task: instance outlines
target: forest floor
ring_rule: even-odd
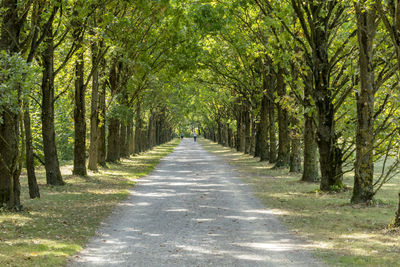
[[[167,144],[157,147],[152,150],[130,158],[122,160],[120,164],[108,164],[108,168],[101,168],[99,172],[89,172],[89,176],[84,178],[70,175],[72,166],[65,165],[61,168],[63,176],[66,182],[65,186],[54,187],[45,185],[45,174],[43,168],[38,168],[37,175],[41,195],[40,199],[29,200],[26,176],[21,176],[21,201],[24,207],[23,212],[11,213],[0,209],[0,266],[16,266],[20,267],[27,266],[59,266],[64,265],[68,257],[77,253],[87,242],[90,237],[94,235],[101,222],[107,217],[115,206],[129,196],[129,191],[136,182],[137,178],[144,176],[154,169],[160,160],[172,151],[179,142],[175,140]]]
[[[152,173],[138,180],[138,184],[131,190],[131,196],[118,207],[104,223],[97,234],[83,251],[74,257],[71,266],[157,266],[306,266],[310,267],[323,265],[313,258],[309,244],[297,238],[295,234],[288,231],[266,207],[254,196],[251,187],[238,178],[238,172],[222,160],[204,150],[202,146],[191,139],[184,139],[173,153],[164,158]]]
[[[321,258],[330,265],[337,266],[400,266],[400,230],[389,230],[388,226],[394,217],[398,201],[397,193],[400,188],[400,177],[396,177],[384,186],[378,193],[376,197],[376,205],[372,206],[358,205],[351,205],[350,202],[353,179],[352,174],[348,173],[345,177],[345,182],[349,189],[344,192],[327,194],[319,192],[319,183],[308,183],[300,182],[301,174],[291,173],[286,169],[273,169],[273,165],[263,162],[259,162],[259,159],[216,144],[200,138],[201,143],[206,149],[224,160],[241,173],[242,180],[252,185],[256,194],[287,227],[310,242],[317,252],[317,256]],[[377,176],[381,166],[377,164],[376,168]]]

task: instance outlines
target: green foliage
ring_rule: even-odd
[[[209,33],[210,32],[220,32],[223,28],[225,23],[226,13],[223,5],[212,3],[214,4],[206,3],[203,4],[195,5],[192,11],[191,17],[192,16],[195,23],[197,24],[201,31]]]
[[[71,104],[71,99],[66,98],[62,98],[56,102],[55,109],[55,116],[56,138],[57,150],[60,160],[67,161],[73,159],[73,152],[74,132],[73,111],[73,107]]]
[[[27,101],[26,98],[29,93],[31,88],[33,88],[38,77],[38,68],[27,63],[20,54],[15,54],[11,55],[4,51],[0,51],[0,114],[2,114],[7,108],[7,112],[20,113],[21,101]],[[0,124],[2,121],[2,117],[0,116]]]

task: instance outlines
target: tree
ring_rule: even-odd
[[[20,187],[19,178],[20,174],[19,157],[19,150],[18,146],[19,140],[19,119],[20,112],[19,107],[23,90],[24,73],[27,67],[22,64],[23,60],[19,55],[20,49],[20,36],[22,27],[26,19],[26,14],[22,13],[19,5],[16,0],[6,0],[1,2],[1,7],[3,11],[2,16],[0,39],[1,66],[2,72],[0,81],[3,86],[0,92],[0,116],[1,120],[0,127],[0,205],[6,204],[9,209],[20,209]]]
[[[374,192],[373,185],[374,167],[373,160],[374,138],[374,110],[375,94],[376,90],[375,85],[375,79],[373,61],[373,50],[374,38],[377,26],[375,9],[370,6],[366,5],[366,1],[354,2],[357,22],[357,32],[359,48],[360,84],[360,91],[356,92],[357,108],[357,122],[356,145],[356,152],[355,171],[353,193],[351,203],[358,203],[362,202],[367,203],[373,201]]]
[[[337,63],[336,61],[343,47],[338,48],[336,52],[330,53],[329,49],[332,44],[331,40],[335,31],[343,22],[346,16],[347,4],[339,1],[302,1],[292,0],[292,6],[300,22],[308,47],[310,51],[307,56],[308,64],[312,70],[313,84],[313,89],[312,96],[316,106],[318,122],[317,129],[317,141],[319,149],[320,158],[321,178],[320,189],[324,191],[336,190],[343,187],[342,179],[343,175],[342,167],[343,159],[343,153],[338,144],[338,137],[335,131],[335,112],[336,108],[334,103],[335,93],[330,89],[331,81],[331,69]],[[300,41],[304,47],[305,44]]]

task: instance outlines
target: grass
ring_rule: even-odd
[[[256,194],[261,200],[268,207],[296,234],[309,241],[315,249],[317,257],[321,258],[327,263],[334,266],[400,266],[400,231],[387,229],[388,224],[393,220],[398,201],[397,193],[400,188],[400,177],[397,177],[381,189],[376,196],[377,205],[372,207],[360,205],[350,205],[351,191],[330,194],[318,192],[319,184],[299,182],[301,174],[289,173],[287,169],[273,169],[271,164],[259,161],[259,159],[218,145],[202,138],[199,142],[209,151],[224,159],[241,173],[243,180],[252,185]],[[347,186],[351,187],[353,182],[352,175],[348,174],[344,179]]]
[[[37,177],[40,188],[41,198],[32,200],[28,196],[26,177],[21,176],[21,201],[25,209],[21,212],[13,213],[5,211],[0,211],[0,266],[61,266],[65,264],[68,257],[80,251],[99,226],[101,221],[108,215],[116,204],[127,198],[130,189],[135,183],[136,179],[151,172],[161,159],[172,151],[179,141],[175,139],[174,141],[137,156],[122,160],[120,164],[109,164],[107,168],[103,168],[97,173],[90,172],[88,176],[84,178],[70,175],[72,166],[63,166],[62,171],[66,186],[54,187],[45,185],[45,174],[42,168],[37,171]]]

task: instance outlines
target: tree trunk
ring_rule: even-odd
[[[160,116],[157,120],[156,127],[157,127],[156,132],[156,139],[157,145],[160,145],[161,143],[161,120]]]
[[[141,110],[140,99],[138,99],[136,109],[136,113],[135,137],[135,146],[134,144],[135,150],[135,154],[138,154],[142,152],[141,134],[142,128]]]
[[[109,119],[108,132],[108,143],[107,156],[106,161],[111,162],[117,162],[120,158],[120,142],[119,144],[120,138],[119,140],[120,134],[119,135],[120,129],[120,121],[116,118],[111,118]]]
[[[241,151],[241,141],[240,143],[241,137],[241,131],[242,125],[241,127],[242,121],[241,111],[237,109],[236,122],[237,120],[235,140],[236,146],[235,146],[237,151]]]
[[[291,141],[290,162],[290,172],[300,172],[301,170],[301,139],[298,127],[299,127],[298,124],[299,122],[297,118],[297,114],[291,118]]]
[[[18,115],[14,113],[6,107],[3,107],[4,111],[1,115],[3,121],[0,125],[0,157],[0,207],[5,203],[9,209],[20,209],[20,200],[18,160],[19,149],[18,148],[18,138],[19,130]]]
[[[89,152],[88,169],[94,171],[98,171],[97,162],[98,164],[98,126],[99,122],[98,113],[99,115],[98,107],[98,103],[99,93],[98,95],[99,87],[99,72],[97,67],[94,67],[92,78],[91,106],[90,125],[90,141]],[[96,65],[99,59],[98,57],[99,49],[96,42],[94,42],[91,47],[92,51],[92,66]]]
[[[256,124],[255,120],[252,115],[251,118],[251,125],[250,142],[250,149],[249,154],[254,156],[255,155],[256,137]]]
[[[278,157],[276,162],[275,167],[283,167],[289,165],[290,153],[290,142],[288,126],[288,114],[287,110],[283,106],[281,102],[286,94],[286,86],[284,80],[283,73],[283,69],[279,68],[277,75],[277,92],[280,99],[280,103],[278,103],[278,118],[279,138]]]
[[[217,135],[214,127],[212,130],[212,141],[216,143],[217,141]]]
[[[40,194],[35,173],[34,157],[32,141],[31,121],[30,117],[29,106],[25,107],[24,118],[25,139],[26,157],[26,166],[28,179],[29,193],[31,199],[38,198],[40,198]]]
[[[229,133],[228,131],[229,125],[230,124],[227,123],[223,124],[224,140],[224,145],[225,147],[229,147]],[[200,137],[200,134],[199,135]]]
[[[147,142],[146,143],[146,147],[151,149],[152,145],[151,134],[153,126],[153,114],[151,114],[148,121],[148,125],[146,135]]]
[[[151,149],[157,144],[154,143],[156,143],[154,139],[155,139],[156,123],[157,119],[157,115],[155,115],[154,113],[150,116],[149,121],[149,131],[147,137],[149,145],[150,150]]]
[[[260,128],[260,123],[258,122],[255,127],[256,127],[255,138],[255,144],[254,157],[260,157],[261,150],[260,143],[260,133],[261,135]]]
[[[6,104],[1,107],[2,112],[0,114],[2,121],[0,125],[0,206],[7,205],[8,208],[13,209],[20,209],[20,204],[19,175],[18,164],[19,150],[18,146],[19,140],[19,124],[18,113],[10,109],[10,107]],[[0,49],[2,51],[6,51],[10,56],[19,52],[19,41],[20,27],[18,19],[19,16],[17,2],[16,0],[4,0],[1,2],[2,14],[1,28]],[[15,100],[19,102],[20,88],[10,88],[11,92],[19,97]],[[5,98],[5,96],[0,93],[0,98]],[[18,105],[19,103],[12,103]]]
[[[239,147],[240,147],[239,151],[244,153],[246,150],[246,116],[245,111],[243,106],[241,106],[240,115],[240,121],[241,119],[240,128],[240,133],[239,138],[240,136],[239,143]]]
[[[302,181],[307,182],[314,182],[318,180],[319,173],[318,173],[317,144],[317,140],[315,120],[315,108],[312,103],[312,74],[308,74],[304,82],[304,121],[304,145],[303,158],[304,156],[303,168]]]
[[[126,124],[122,121],[121,120],[120,129],[120,136],[119,140],[120,150],[120,157],[125,157],[123,158],[129,157],[129,149],[127,140],[127,128]]]
[[[222,121],[221,123],[221,119],[218,119],[217,124],[217,131],[218,135],[217,137],[218,145],[219,143],[222,147],[224,144],[224,136],[223,131],[224,133],[224,127]]]
[[[45,41],[45,48],[42,53],[43,70],[41,90],[42,88],[42,111],[41,115],[42,123],[42,127],[43,145],[45,161],[46,179],[46,183],[49,185],[64,185],[60,170],[55,137],[54,112],[55,97],[54,86],[54,57],[53,34],[53,29],[50,28]]]
[[[75,66],[75,96],[74,119],[75,126],[74,147],[74,160],[73,173],[74,175],[85,176],[87,175],[86,166],[86,132],[85,109],[85,96],[84,73],[84,52],[80,51],[77,56],[77,60]]]
[[[303,172],[301,180],[307,182],[313,182],[317,181],[318,177],[318,165],[317,152],[316,133],[316,129],[312,113],[305,112],[304,115],[304,155]]]
[[[142,152],[144,152],[148,150],[149,148],[148,149],[147,137],[146,132],[147,134],[146,126],[141,129],[140,138],[142,146]],[[163,142],[165,142],[166,138],[166,134],[164,131],[163,138]]]
[[[246,106],[246,110],[245,108],[243,113],[244,119],[244,138],[245,136],[244,147],[245,147],[244,152],[246,154],[250,154],[251,142],[251,127],[250,112],[248,108]]]
[[[235,144],[234,139],[234,135],[232,129],[231,129],[229,124],[227,124],[228,138],[228,145],[230,148],[234,148]]]
[[[133,127],[132,118],[130,118],[128,124],[128,129],[127,131],[128,137],[127,137],[129,141],[129,155],[133,155],[134,153],[134,142]]]
[[[151,148],[152,148],[157,145],[157,124],[160,115],[156,113],[152,121],[152,130],[150,136],[151,142],[150,140]]]
[[[325,30],[323,27],[316,27],[314,35],[314,42],[316,46],[321,48],[313,51],[313,63],[314,92],[314,98],[317,109],[318,118],[317,135],[317,141],[319,149],[320,159],[321,178],[320,189],[323,191],[328,191],[343,189],[342,177],[343,179],[342,166],[342,152],[338,145],[335,130],[334,108],[332,96],[332,91],[329,87],[329,64],[327,47],[328,47]]]
[[[318,143],[320,155],[321,180],[320,189],[323,191],[327,191],[338,190],[343,188],[342,177],[343,179],[342,168],[342,154],[340,149],[337,145],[337,137],[333,131],[334,127],[334,122],[331,116],[333,114],[329,112],[330,108],[326,109],[329,114],[327,116],[320,112],[319,120],[321,121],[318,127]],[[323,107],[321,110],[325,110]]]
[[[102,88],[99,95],[99,106],[98,108],[99,112],[98,119],[99,117],[98,136],[98,148],[97,152],[98,154],[97,158],[99,166],[105,166],[106,164],[106,129],[105,125],[106,121],[106,100],[105,102],[106,94],[106,83],[103,83]]]
[[[359,49],[360,82],[361,84],[359,92],[356,92],[357,110],[356,156],[353,194],[351,200],[352,203],[368,203],[372,201],[374,196],[373,181],[374,167],[373,158],[374,136],[374,97],[375,91],[373,57],[373,41],[376,30],[376,17],[374,8],[364,10],[360,3],[354,3],[356,12]]]
[[[265,161],[269,160],[268,140],[268,120],[269,122],[268,113],[268,99],[266,94],[264,92],[261,105],[259,130],[260,154],[260,161]]]
[[[275,98],[274,93],[273,86],[270,86],[269,90],[267,91],[268,93],[268,101],[267,108],[268,106],[269,126],[269,162],[271,163],[275,163],[276,161],[276,140],[275,119],[275,110],[274,106],[275,106],[274,102]]]
[[[398,194],[399,199],[398,206],[398,207],[395,217],[394,223],[394,227],[400,227],[400,191]]]

